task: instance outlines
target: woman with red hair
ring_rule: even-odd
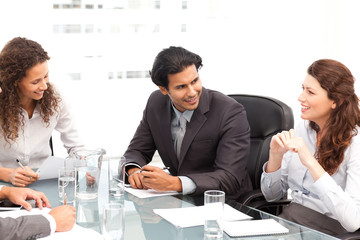
[[[339,62],[327,59],[322,59],[315,62],[309,66],[306,77],[302,85],[303,90],[298,99],[301,104],[301,118],[303,119],[294,130],[284,131],[274,136],[271,141],[270,148],[269,161],[264,166],[264,171],[262,175],[261,188],[263,193],[268,201],[275,201],[281,199],[289,188],[291,191],[292,201],[290,205],[284,208],[281,217],[332,235],[356,231],[360,226],[360,138],[359,133],[360,119],[359,100],[354,91],[354,78],[348,68]]]

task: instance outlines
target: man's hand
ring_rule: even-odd
[[[76,211],[75,207],[68,205],[63,205],[55,208],[50,211],[49,214],[55,219],[56,225],[56,232],[62,232],[71,230],[73,228],[76,218]]]
[[[26,200],[30,200],[33,199],[36,201],[36,205],[41,209],[44,207],[46,207],[50,208],[51,206],[48,199],[47,198],[44,193],[32,190],[33,189],[26,188],[22,188],[8,187],[4,186],[1,191],[4,195],[5,198],[9,199],[12,203],[23,206],[26,210],[31,210],[32,208],[30,203],[26,202]]]
[[[182,185],[180,179],[176,176],[172,176],[165,172],[160,168],[154,166],[146,165],[142,168],[141,174],[143,178],[142,181],[143,186],[147,188],[153,189],[159,191],[175,191],[182,192]]]
[[[143,180],[143,176],[141,175],[140,168],[135,167],[128,170],[128,176],[129,174],[128,180],[132,187],[132,188],[137,189],[148,189],[148,188],[144,186],[142,182]]]

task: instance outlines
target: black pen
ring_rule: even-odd
[[[17,158],[16,161],[21,168],[25,170],[26,170],[24,166],[22,164]]]
[[[16,161],[21,168],[26,171],[27,171],[21,162],[17,159],[16,160]],[[32,176],[28,176],[30,177],[31,180],[32,178]]]

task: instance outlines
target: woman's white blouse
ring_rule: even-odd
[[[345,152],[344,159],[336,173],[331,176],[327,173],[323,174],[315,183],[307,168],[301,162],[297,154],[289,151],[284,155],[280,169],[271,173],[265,173],[267,163],[264,164],[261,180],[261,189],[267,201],[275,201],[280,199],[287,191],[290,187],[291,193],[292,201],[319,212],[339,221],[347,231],[352,232],[360,228],[360,131],[358,127],[359,134],[353,137],[350,145]],[[316,133],[309,125],[309,121],[302,121],[295,129],[295,133],[296,137],[302,137],[310,151],[314,154],[316,149]]]
[[[73,119],[62,99],[59,104],[61,110],[50,117],[49,127],[44,123],[41,116],[40,117],[39,105],[37,105],[31,119],[28,118],[27,112],[23,109],[24,121],[23,129],[19,129],[19,136],[16,140],[16,142],[7,143],[1,135],[0,138],[0,167],[13,168],[18,168],[19,166],[16,161],[17,158],[24,166],[28,166],[31,168],[38,168],[51,154],[51,150],[49,146],[49,140],[54,129],[60,132],[60,136],[65,148],[66,148],[69,153],[73,148],[75,150],[84,147],[79,137],[77,129],[75,128]]]

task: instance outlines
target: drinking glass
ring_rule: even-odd
[[[75,203],[76,189],[76,172],[75,168],[59,168],[58,173],[58,187],[59,201],[64,204],[69,204],[74,205]]]
[[[109,189],[109,193],[111,196],[118,197],[122,196],[124,193],[125,172],[125,165],[126,161],[125,157],[121,156],[123,157],[117,157],[109,158],[108,163],[108,171]]]
[[[104,239],[109,240],[113,240],[124,239],[124,230],[125,226],[124,213],[124,204],[120,203],[109,203],[104,205],[102,219],[102,232]]]
[[[204,196],[205,215],[204,232],[204,239],[223,239],[223,227],[222,223],[223,219],[224,211],[225,193],[223,191],[212,190],[205,191]]]

